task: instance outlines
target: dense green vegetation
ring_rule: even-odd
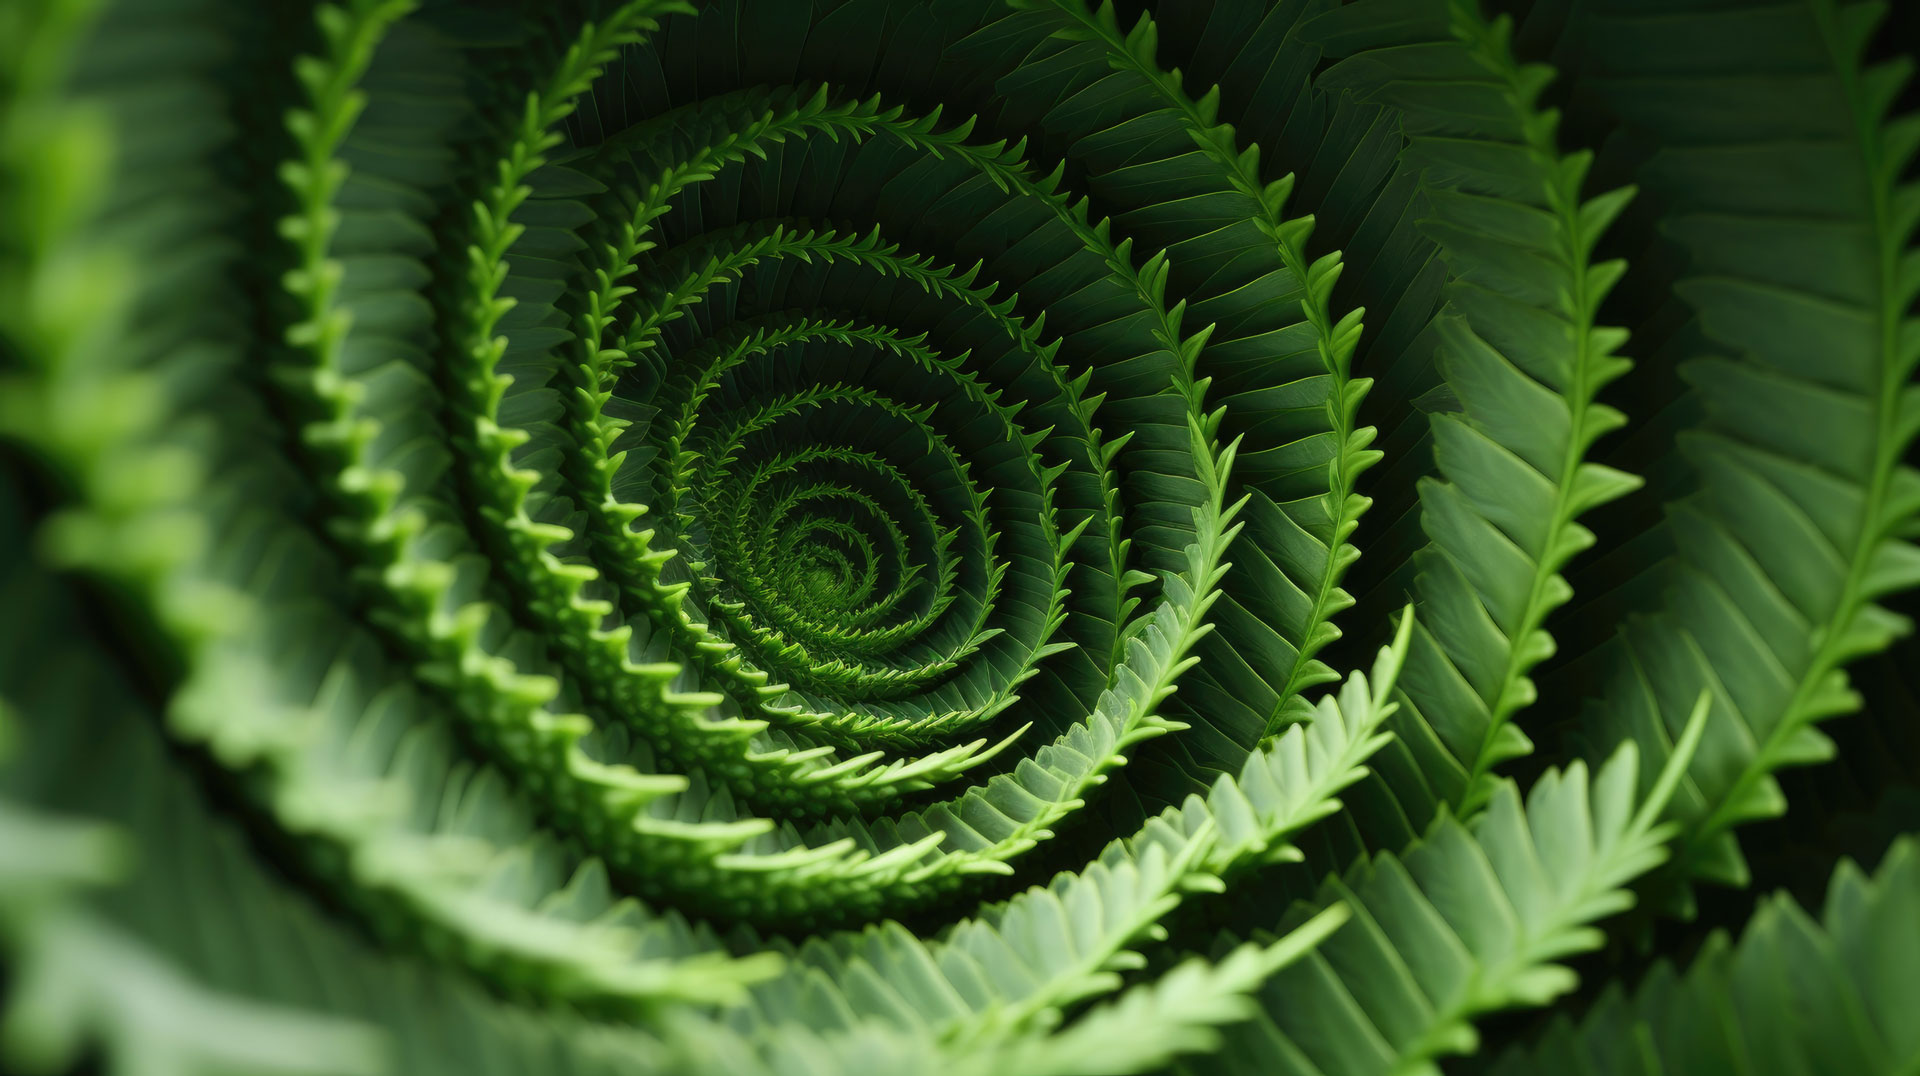
[[[0,43],[0,1069],[36,1073],[1305,1073],[1920,1073],[1920,732],[1908,590],[1920,582],[1920,475],[1905,461],[1920,425],[1914,12],[1856,0],[1207,0],[1089,5],[1083,0],[332,0],[3,0]]]

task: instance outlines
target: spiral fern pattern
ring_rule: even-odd
[[[1793,998],[1746,994],[1710,1042],[1684,1030],[1817,940],[1823,1016],[1853,1038],[1803,1034],[1785,1054],[1825,1071],[1902,1071],[1920,979],[1884,969],[1919,952],[1920,867],[1910,773],[1865,777],[1875,876],[1842,866],[1822,923],[1780,904],[1686,972],[1585,1005],[1627,950],[1776,871],[1739,831],[1782,824],[1795,769],[1843,755],[1821,724],[1841,715],[1908,752],[1920,706],[1893,682],[1915,552],[1920,189],[1903,24],[1856,0],[1548,0],[1494,12],[1475,0],[785,2],[12,0],[0,28],[0,732],[0,951],[7,955],[0,1057],[25,1071],[226,1072],[1415,1072],[1498,1046],[1506,1071],[1716,1071],[1753,1060]],[[1573,996],[1580,1021],[1481,1042],[1481,1018]]]

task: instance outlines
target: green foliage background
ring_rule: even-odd
[[[1904,461],[1920,425],[1914,13],[1855,0],[1339,0],[602,2],[5,0],[0,41],[0,1066],[42,1073],[976,1073],[1920,1073],[1920,714],[1908,672],[1920,475]]]

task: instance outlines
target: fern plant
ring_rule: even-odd
[[[1906,592],[1919,583],[1919,223],[1911,16],[1876,0],[1129,0],[561,1],[9,0],[0,15],[0,1066],[27,1073],[951,1073],[1914,1072],[1920,1065],[1920,790]]]

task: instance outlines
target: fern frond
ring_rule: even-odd
[[[21,0],[0,7],[0,1069],[231,1073],[1428,1072],[1477,1052],[1526,1067],[1902,1070],[1913,819],[1900,679],[1920,485],[1906,458],[1919,429],[1920,125],[1902,113],[1911,50],[1874,0]],[[1818,929],[1783,905],[1761,910],[1745,943],[1707,942],[1691,973],[1656,972],[1637,996],[1607,986],[1746,917],[1743,893],[1693,903],[1693,881],[1747,881],[1735,832],[1785,806],[1777,773],[1839,750],[1816,726],[1859,706],[1845,669],[1869,655],[1873,717],[1839,739],[1850,758],[1795,774],[1795,817],[1748,842],[1778,850],[1753,864],[1771,882],[1896,848],[1873,884],[1848,869]]]

